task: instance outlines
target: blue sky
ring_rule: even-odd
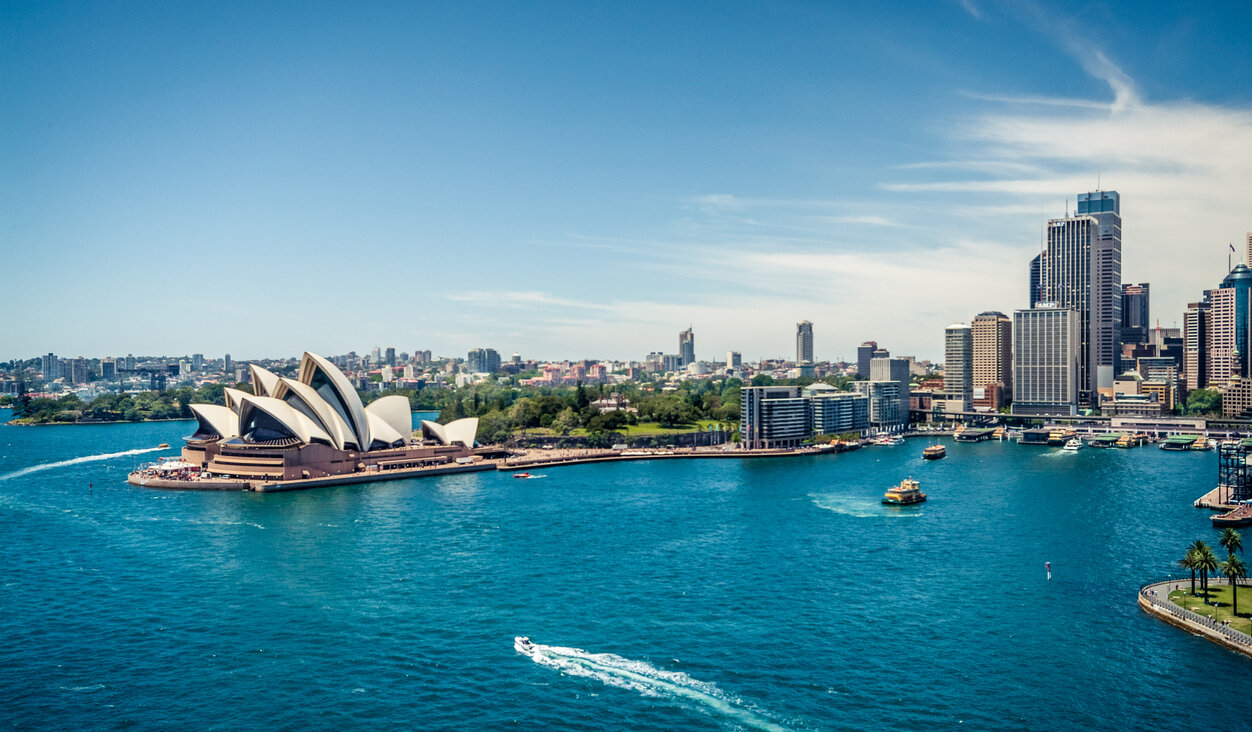
[[[752,359],[793,355],[795,321],[812,320],[818,359],[854,358],[857,343],[872,338],[895,353],[941,359],[943,326],[987,310],[1025,307],[1027,261],[1039,247],[1042,223],[1098,183],[1123,195],[1124,280],[1153,284],[1153,317],[1176,326],[1184,306],[1225,274],[1227,246],[1252,232],[1252,11],[1247,4],[953,2],[923,3],[0,3],[0,246],[4,278],[0,357],[229,352],[237,359],[387,347],[458,356],[479,345],[530,358],[641,358],[651,350],[676,351],[678,330],[694,327],[698,358],[719,359],[731,348]]]

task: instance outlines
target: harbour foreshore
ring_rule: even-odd
[[[1176,605],[1168,599],[1171,588],[1179,588],[1188,583],[1184,580],[1176,579],[1144,585],[1138,593],[1138,604],[1146,612],[1166,622],[1193,633],[1236,652],[1252,657],[1252,636],[1231,628],[1209,618]],[[1224,578],[1209,578],[1210,585],[1229,584]]]

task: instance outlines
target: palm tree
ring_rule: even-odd
[[[1208,596],[1208,577],[1210,572],[1216,572],[1219,565],[1217,558],[1211,548],[1204,544],[1197,554],[1196,564],[1201,573],[1201,578],[1202,586],[1206,599]]]
[[[1228,527],[1222,530],[1219,540],[1219,545],[1225,549],[1230,554],[1242,551],[1241,535],[1236,529]]]
[[[1191,576],[1191,595],[1195,595],[1195,582],[1196,556],[1194,548],[1188,548],[1183,557],[1177,561],[1182,568],[1190,570]]]
[[[1237,600],[1237,595],[1238,579],[1246,576],[1246,569],[1243,563],[1238,557],[1232,553],[1228,555],[1227,560],[1221,563],[1220,572],[1230,581],[1232,592],[1232,602],[1234,615],[1238,617]]]

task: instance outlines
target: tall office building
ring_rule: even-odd
[[[1121,338],[1123,344],[1147,344],[1150,326],[1149,313],[1149,297],[1150,289],[1148,283],[1122,284],[1122,315]]]
[[[1049,220],[1047,227],[1047,248],[1040,263],[1041,301],[1076,312],[1079,335],[1079,363],[1078,383],[1080,404],[1098,403],[1097,390],[1110,388],[1121,356],[1121,236],[1120,201],[1117,191],[1078,194],[1078,213],[1072,217]]]
[[[694,337],[692,329],[689,328],[679,333],[679,367],[683,368],[695,361],[694,350]]]
[[[116,361],[112,358],[107,357],[102,359],[100,363],[101,369],[101,379],[107,381],[113,380],[116,376]]]
[[[742,365],[742,357],[740,352],[734,351],[728,351],[726,358],[726,366],[729,368],[740,368]]]
[[[467,368],[470,373],[479,373],[494,374],[499,372],[501,364],[500,356],[496,350],[491,348],[477,348],[469,351],[467,357]]]
[[[373,367],[377,367],[381,362],[381,351],[380,347],[376,346],[371,348],[370,355],[370,365]]]
[[[394,368],[396,365],[396,351],[394,347],[387,347],[384,356],[384,360],[387,365]]]
[[[1203,301],[1188,304],[1183,320],[1183,357],[1182,361],[1183,387],[1186,391],[1205,388],[1208,382],[1206,366],[1206,348],[1209,302]]]
[[[973,359],[972,364],[972,386],[974,407],[996,410],[1012,399],[1012,320],[1001,312],[987,311],[975,316],[971,326]]]
[[[228,375],[232,373],[232,369],[233,365],[231,355],[228,353],[224,355],[223,364],[223,373]]]
[[[910,376],[909,361],[903,358],[893,358],[887,357],[876,357],[871,359],[870,372],[870,382],[894,382],[897,387],[897,424],[884,426],[907,426],[909,419]]]
[[[198,373],[203,371],[204,359],[203,354],[192,354],[191,367],[192,371]]]
[[[874,353],[878,348],[878,344],[873,341],[866,341],[859,346],[857,350],[857,361],[858,375],[864,379],[869,379],[871,363]]]
[[[796,329],[796,364],[813,363],[814,357],[812,323],[808,320],[797,322]]]
[[[972,332],[969,325],[962,323],[955,323],[945,328],[945,359],[944,372],[945,412],[962,412],[972,408],[973,394],[972,364],[973,358]]]
[[[1042,252],[1030,260],[1029,289],[1030,293],[1028,298],[1027,309],[1035,307],[1036,304],[1042,300],[1042,271],[1045,254],[1046,253]]]
[[[1072,310],[1040,302],[1037,308],[1015,311],[1012,324],[1013,348],[1013,413],[1032,415],[1058,414],[1071,415],[1076,414],[1079,396],[1079,366],[1081,351],[1079,314]]]

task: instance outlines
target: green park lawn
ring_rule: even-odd
[[[1170,593],[1169,599],[1177,605],[1220,621],[1230,620],[1230,627],[1252,635],[1252,587],[1241,586],[1238,593],[1240,606],[1238,617],[1233,614],[1231,587],[1224,585],[1210,585],[1207,599],[1197,583],[1197,596],[1192,596],[1189,590],[1191,581],[1187,580],[1182,583],[1184,589]]]

